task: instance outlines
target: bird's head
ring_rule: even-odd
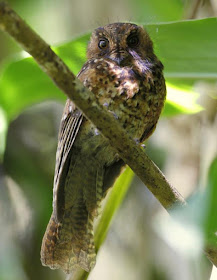
[[[151,61],[156,58],[153,52],[153,44],[146,30],[142,27],[135,24],[127,23],[114,23],[101,27],[97,28],[92,34],[88,47],[87,52],[87,59],[101,58],[105,58],[114,61],[118,65],[122,67],[127,66],[131,67],[135,61]]]

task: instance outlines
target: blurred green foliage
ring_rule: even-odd
[[[173,21],[180,20],[183,18],[184,8],[183,1],[179,0],[167,0],[161,1],[157,0],[149,1],[146,4],[144,0],[138,0],[136,1],[135,0],[133,7],[131,7],[135,10],[136,18],[137,20],[141,22],[158,22]]]
[[[217,46],[217,41],[213,34],[213,30],[217,29],[217,23],[215,18],[193,21],[179,22],[175,23],[146,25],[145,27],[149,32],[154,41],[157,54],[163,62],[165,69],[165,76],[168,82],[183,92],[189,92],[189,95],[185,95],[186,104],[192,103],[192,113],[198,112],[200,108],[195,109],[196,100],[192,101],[192,89],[186,87],[186,82],[189,86],[189,79],[193,82],[194,80],[203,78],[206,79],[215,79],[217,72],[217,55],[215,49]],[[64,96],[53,84],[46,75],[42,72],[31,58],[25,58],[5,65],[5,69],[0,80],[0,102],[2,110],[4,110],[9,120],[14,118],[27,106],[49,99],[63,100]],[[91,34],[88,34],[73,40],[54,49],[74,73],[77,73],[82,66],[85,60],[85,51],[88,39]],[[191,109],[188,109],[183,106],[179,106],[179,102],[174,102],[174,96],[178,95],[177,91],[173,90],[173,98],[170,98],[165,110],[163,114],[172,116],[178,113],[191,113]],[[7,92],[7,95],[2,93]],[[167,107],[169,111],[167,114]]]
[[[193,93],[191,87],[186,88],[186,84],[189,84],[189,79],[192,83],[197,79],[214,79],[217,74],[217,55],[215,49],[217,46],[217,39],[212,35],[217,26],[216,18],[203,20],[146,25],[145,27],[149,32],[154,41],[156,52],[163,62],[165,66],[165,73],[168,83],[179,89],[179,92],[172,89],[172,94],[168,96],[168,100],[163,114],[166,116],[172,116],[179,113],[196,113],[202,109],[196,105],[196,100],[191,98]],[[0,107],[8,120],[12,120],[25,108],[37,102],[41,102],[48,99],[65,100],[64,96],[38,67],[32,58],[23,58],[5,64],[5,69],[2,74],[0,80]],[[85,60],[85,51],[88,39],[90,34],[77,38],[54,49],[70,68],[74,73],[78,72]],[[176,96],[184,102],[175,102]],[[184,100],[182,93],[187,93]]]

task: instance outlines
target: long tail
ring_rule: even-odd
[[[79,267],[80,267],[87,271],[91,270],[95,264],[96,255],[95,250],[93,235],[93,217],[90,217],[84,207],[78,207],[81,209],[73,209],[76,211],[68,210],[65,213],[63,223],[56,223],[56,222],[52,213],[47,229],[42,242],[41,253],[41,260],[43,265],[48,266],[53,269],[61,268],[64,272],[69,273]]]
[[[93,220],[98,214],[100,203],[109,187],[113,184],[116,178],[119,174],[124,164],[122,160],[116,162],[105,170],[102,165],[90,164],[88,168],[83,168],[83,177],[79,172],[82,168],[84,160],[79,161],[75,166],[73,172],[69,178],[69,182],[65,184],[64,194],[65,198],[64,205],[64,212],[60,222],[58,223],[56,218],[53,213],[51,217],[45,234],[42,242],[41,255],[42,264],[53,269],[61,269],[67,273],[69,273],[79,267],[80,267],[87,271],[91,270],[95,264],[96,260],[93,232]]]
[[[41,255],[41,260],[43,264],[54,269],[60,268],[67,273],[69,273],[77,268],[78,266],[87,271],[91,270],[95,264],[96,257],[93,234],[93,220],[98,214],[98,210],[100,202],[102,199],[102,189],[104,168],[100,166],[97,168],[96,164],[90,164],[90,166],[84,167],[84,160],[79,158],[76,162],[76,164],[70,164],[74,167],[69,170],[63,191],[64,195],[64,208],[62,216],[58,224],[54,211],[52,215],[42,242]],[[81,170],[83,170],[83,176],[81,176]]]

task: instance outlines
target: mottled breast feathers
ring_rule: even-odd
[[[69,273],[79,267],[89,271],[93,268],[96,258],[93,231],[94,218],[99,214],[100,204],[109,189],[113,184],[125,165],[113,148],[90,121],[86,119],[70,100],[67,100],[61,121],[56,158],[53,197],[53,212],[42,242],[41,257],[42,263],[54,269],[59,268]],[[142,27],[129,23],[114,23],[96,29],[92,34],[87,51],[87,61],[82,68],[78,77],[88,89],[94,93],[99,101],[114,117],[132,138],[141,143],[153,133],[164,105],[166,90],[162,64],[153,52],[153,44],[148,34]]]

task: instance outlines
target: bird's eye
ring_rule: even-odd
[[[128,46],[130,47],[134,47],[138,45],[139,41],[139,39],[137,35],[130,35],[129,37],[128,35],[127,42]]]
[[[108,45],[108,40],[106,39],[100,39],[98,45],[100,49],[105,49]]]

